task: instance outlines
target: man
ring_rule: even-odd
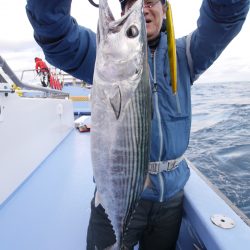
[[[44,86],[42,87],[47,87],[49,83],[50,79],[50,71],[47,65],[46,64],[41,58],[35,57],[35,64],[36,62],[35,68],[38,75],[40,76],[42,85]]]
[[[155,162],[159,161],[163,163],[164,170],[154,175],[149,169],[150,180],[128,225],[123,240],[124,248],[131,249],[139,241],[140,249],[156,250],[169,249],[174,249],[178,236],[182,215],[183,189],[190,175],[189,169],[186,162],[182,157],[188,145],[191,125],[191,85],[217,58],[228,44],[240,30],[247,14],[249,7],[249,0],[203,0],[198,21],[198,27],[192,34],[177,40],[178,88],[178,95],[174,96],[171,89],[167,48],[167,35],[161,31],[162,24],[166,9],[164,0],[145,0],[143,9],[146,23],[148,43],[151,54],[148,59],[151,72],[152,91],[154,110],[152,121],[150,161]],[[96,51],[96,37],[94,33],[86,28],[79,26],[70,15],[70,0],[28,0],[27,13],[34,30],[34,37],[44,51],[46,58],[50,63],[63,70],[88,83],[92,83]],[[115,237],[112,228],[103,208],[99,204],[96,208],[92,200],[91,213],[87,241],[87,249],[104,249],[115,243]],[[136,0],[120,0],[123,14],[127,11]]]

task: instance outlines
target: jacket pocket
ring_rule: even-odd
[[[164,136],[165,136],[164,140],[166,144],[166,152],[168,152],[168,158],[170,159],[174,159],[179,157],[184,153],[188,146],[190,134],[191,120],[190,116],[181,114],[174,115],[170,114],[163,119],[162,120],[162,125],[165,131]]]

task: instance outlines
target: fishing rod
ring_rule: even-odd
[[[88,0],[92,6],[93,5],[95,7],[99,8],[99,4],[97,4],[92,0]]]

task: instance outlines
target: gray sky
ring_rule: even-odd
[[[0,0],[1,11],[0,20],[1,29],[0,46],[0,55],[4,58],[14,71],[19,74],[22,70],[34,68],[34,57],[39,57],[44,58],[42,51],[35,42],[33,38],[33,32],[30,24],[28,21],[25,10],[26,0],[12,0],[10,1]],[[222,54],[218,60],[203,74],[199,80],[200,82],[223,81],[250,81],[250,50],[249,46],[250,42],[249,34],[250,28],[250,14],[247,19],[240,33],[231,43]],[[201,0],[170,0],[172,6],[176,37],[180,37],[186,35],[195,29],[201,3]],[[87,0],[73,0],[71,13],[76,19],[79,24],[90,28],[94,31],[96,30],[98,15],[98,9],[91,6]],[[120,16],[120,6],[117,0],[108,0],[116,18]]]

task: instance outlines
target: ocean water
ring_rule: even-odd
[[[206,83],[195,84],[192,88],[192,105],[193,109],[192,128],[189,147],[187,151],[186,155],[191,162],[245,214],[250,218],[250,82],[227,82],[223,83]]]

